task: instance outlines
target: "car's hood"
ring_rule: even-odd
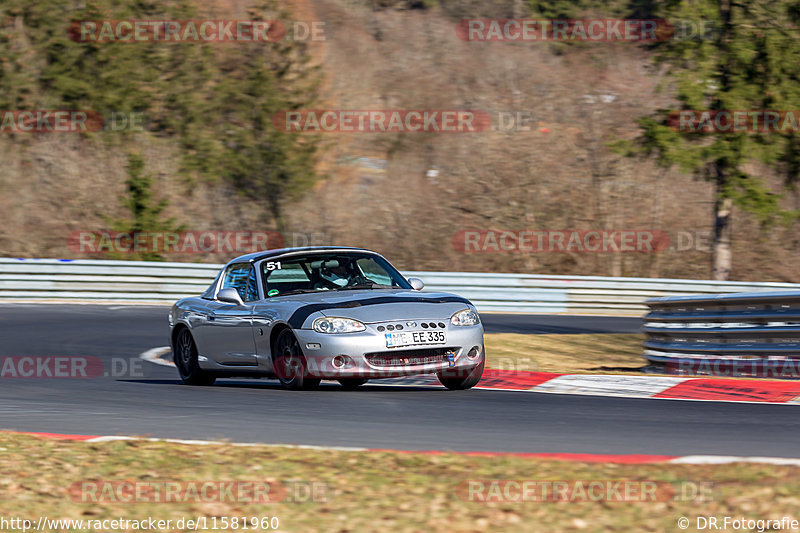
[[[306,298],[307,304],[297,310],[292,318],[295,324],[303,322],[314,313],[351,318],[367,323],[397,320],[428,319],[446,320],[454,313],[470,305],[469,301],[462,297],[447,293],[421,292],[410,290],[356,290],[352,291],[333,291],[329,293],[315,293],[313,298]]]

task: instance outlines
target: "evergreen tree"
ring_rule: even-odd
[[[656,63],[669,65],[676,96],[681,110],[796,110],[800,88],[798,81],[800,45],[797,23],[800,3],[795,0],[756,0],[740,3],[733,0],[700,0],[693,2],[670,1],[654,1],[650,6],[655,16],[674,21],[685,21],[687,27],[697,30],[695,38],[673,38],[654,45]],[[640,119],[642,134],[634,153],[655,156],[664,167],[676,165],[683,171],[713,182],[715,188],[711,277],[720,280],[728,279],[732,266],[732,213],[735,206],[751,213],[764,225],[795,215],[781,209],[781,191],[771,190],[759,176],[753,174],[747,164],[756,161],[768,164],[784,172],[786,185],[794,186],[800,166],[798,134],[789,132],[700,132],[675,126],[674,110],[662,110],[655,115]]]
[[[93,0],[78,3],[59,0],[1,0],[0,5],[0,99],[1,109],[66,109],[93,110],[104,114],[137,112],[144,116],[150,135],[177,141],[187,182],[224,180],[235,185],[242,193],[262,200],[267,216],[279,221],[281,204],[309,188],[316,178],[314,170],[317,139],[307,136],[282,134],[272,127],[271,118],[276,111],[309,107],[315,99],[317,88],[317,70],[310,67],[305,43],[291,41],[220,44],[211,43],[117,42],[76,42],[79,26],[69,21],[115,20],[188,20],[199,17],[193,1],[145,2],[134,0]],[[290,14],[280,11],[276,0],[262,0],[249,9],[249,20],[290,20]],[[119,143],[125,134],[95,136],[97,142]]]
[[[183,231],[183,227],[176,225],[174,218],[163,219],[162,215],[168,204],[167,198],[155,199],[153,192],[153,179],[151,175],[145,173],[145,161],[140,155],[130,154],[127,167],[128,177],[125,182],[127,189],[127,195],[123,199],[123,204],[130,212],[133,218],[113,221],[112,228],[116,231],[129,234],[132,242],[136,242],[136,234],[144,234],[146,243],[153,243],[153,238],[147,238],[148,235],[169,233]],[[164,259],[159,250],[148,244],[145,250],[135,252],[127,258],[149,261],[163,261]],[[162,239],[155,242],[164,242]]]

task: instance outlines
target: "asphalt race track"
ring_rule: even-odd
[[[140,360],[139,353],[167,344],[167,307],[1,304],[0,309],[0,356],[93,356],[102,360],[107,375],[89,379],[48,379],[0,378],[0,429],[98,435],[139,435],[193,439],[228,439],[232,441],[429,450],[689,455],[696,454],[800,457],[795,441],[800,425],[797,406],[616,398],[477,390],[452,392],[441,389],[401,386],[366,386],[356,391],[343,391],[334,383],[312,392],[288,392],[267,380],[222,380],[212,387],[202,388],[180,385],[175,370]],[[488,332],[561,333],[636,331],[640,320],[627,318],[514,315],[485,315],[484,320]]]

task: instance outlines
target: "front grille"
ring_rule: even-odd
[[[372,365],[380,367],[400,367],[440,363],[446,363],[448,360],[448,355],[457,353],[457,349],[445,347],[407,350],[394,350],[390,352],[378,352],[365,354],[367,361]]]

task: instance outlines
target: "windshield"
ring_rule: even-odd
[[[341,253],[331,252],[281,258],[271,261],[264,261],[261,265],[266,297],[307,292],[356,290],[361,289],[408,289],[412,288],[401,274],[386,260],[378,256],[360,253]]]

